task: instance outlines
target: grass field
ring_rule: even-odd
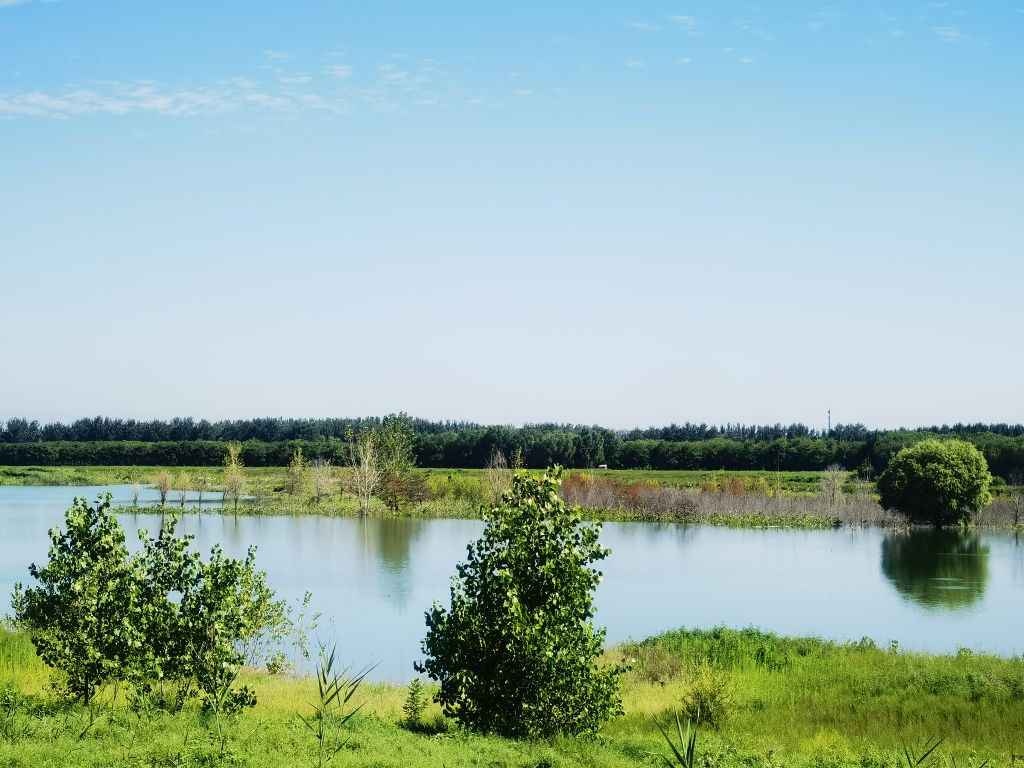
[[[823,472],[734,472],[623,470],[573,470],[566,473],[561,493],[568,503],[582,506],[591,519],[672,521],[743,527],[827,528],[841,525],[906,526],[904,517],[881,509],[872,485],[849,478],[835,503],[827,503],[819,493]],[[403,503],[398,510],[388,509],[379,499],[372,500],[371,511],[375,516],[437,518],[474,518],[495,496],[487,470],[419,468],[412,471],[420,492],[417,499]],[[247,514],[278,515],[319,514],[349,516],[360,512],[356,498],[345,491],[348,468],[330,468],[329,491],[315,500],[309,476],[299,493],[288,493],[288,469],[276,467],[245,468],[246,495],[237,508]],[[176,484],[186,475],[193,481],[206,477],[211,488],[219,488],[223,478],[222,467],[9,467],[0,467],[0,485],[67,485],[150,484],[161,471],[172,475],[168,506],[179,506]],[[977,525],[998,528],[1023,528],[1020,496],[1002,495],[978,517]],[[196,496],[192,491],[184,506],[193,507]]]
[[[223,467],[185,467],[65,466],[0,466],[0,485],[91,485],[148,482],[160,471],[166,470],[174,474],[186,472],[194,477],[205,476],[218,483],[223,475]],[[821,472],[791,472],[675,470],[628,470],[595,469],[584,471],[590,475],[627,482],[642,481],[657,485],[697,490],[708,477],[737,477],[747,479],[764,478],[773,489],[777,486],[787,493],[798,494],[812,494],[817,492]],[[286,479],[287,467],[245,467],[246,477],[257,487],[266,488],[283,487]],[[425,477],[462,477],[481,478],[487,473],[484,469],[416,468],[414,472]]]
[[[610,650],[611,657],[635,660],[622,685],[626,714],[609,722],[596,742],[563,737],[551,742],[519,742],[461,732],[431,704],[416,728],[406,726],[402,709],[406,694],[404,686],[366,685],[355,694],[364,707],[346,729],[332,733],[333,744],[350,739],[330,764],[349,766],[654,766],[668,749],[655,724],[699,700],[706,715],[720,724],[702,728],[697,742],[698,764],[704,768],[771,768],[906,767],[901,751],[903,742],[916,746],[931,738],[946,738],[931,764],[948,768],[976,768],[986,758],[994,767],[1011,766],[1012,755],[1024,752],[1024,661],[962,652],[954,656],[926,656],[876,648],[868,643],[836,645],[812,639],[785,639],[749,630],[680,631]],[[245,675],[259,697],[255,709],[219,722],[190,705],[179,713],[133,711],[122,692],[115,702],[109,689],[93,709],[62,703],[48,692],[48,676],[24,635],[0,631],[0,766],[316,766],[315,744],[298,717],[309,713],[314,695],[312,681],[250,671]]]

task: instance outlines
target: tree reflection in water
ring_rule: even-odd
[[[882,542],[881,561],[882,572],[893,584],[899,593],[911,601],[927,607],[951,609],[967,608],[977,602],[983,595],[988,577],[989,548],[983,545],[977,534],[948,529],[927,529],[923,528],[888,534]]]

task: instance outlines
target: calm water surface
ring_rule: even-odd
[[[847,529],[823,531],[743,530],[673,524],[608,523],[601,537],[613,552],[601,565],[605,578],[597,593],[598,622],[608,627],[608,642],[637,639],[680,626],[754,626],[779,633],[854,640],[866,636],[885,646],[895,639],[904,648],[946,653],[965,647],[1008,655],[1024,654],[1024,537],[989,532],[964,536],[951,532],[916,531],[908,533]],[[184,516],[178,531],[192,533],[202,551],[219,542],[229,555],[242,556],[250,545],[258,546],[257,563],[278,595],[297,602],[307,590],[313,593],[313,609],[323,614],[317,635],[338,642],[340,654],[357,666],[377,662],[376,678],[402,681],[411,677],[425,628],[423,613],[436,599],[446,603],[454,565],[465,557],[465,545],[480,534],[482,523],[468,520],[401,520],[230,516],[215,512]],[[60,524],[73,496],[112,491],[115,504],[132,502],[129,485],[100,488],[0,487],[0,596],[8,596],[15,581],[28,581],[27,565],[46,560],[49,527]],[[132,542],[139,527],[157,531],[161,515],[147,510],[120,516]],[[153,503],[155,492],[144,488],[142,502]]]

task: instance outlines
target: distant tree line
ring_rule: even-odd
[[[328,438],[344,439],[347,434],[369,428],[379,428],[385,419],[379,417],[306,419],[264,418],[212,421],[187,418],[144,421],[97,417],[79,419],[70,423],[53,422],[44,424],[22,418],[12,418],[0,425],[0,443],[129,441],[133,442],[248,441],[278,442],[296,440],[313,441]],[[553,423],[529,424],[523,427],[487,426],[465,421],[434,421],[410,419],[414,432],[419,435],[507,433],[582,433],[596,431],[606,438],[609,434],[623,441],[648,440],[671,442],[698,442],[721,439],[770,443],[782,439],[828,439],[839,442],[873,442],[888,434],[899,433],[968,436],[986,433],[1009,437],[1024,437],[1024,424],[959,424],[924,427],[917,430],[870,430],[862,424],[838,424],[829,430],[812,428],[802,424],[747,425],[737,424],[713,425],[688,423],[615,432],[599,427]]]
[[[526,467],[541,468],[556,464],[577,469],[607,465],[612,468],[794,471],[819,470],[833,464],[870,473],[879,473],[898,450],[933,436],[958,436],[981,449],[993,474],[1006,478],[1016,470],[1024,470],[1024,427],[1017,425],[955,425],[916,430],[868,430],[861,425],[839,425],[826,435],[800,425],[752,427],[739,425],[720,427],[687,424],[624,433],[596,426],[541,424],[519,427],[478,425],[466,422],[434,422],[412,419],[414,464],[421,467],[481,468],[497,453],[516,458]],[[348,448],[345,436],[382,426],[384,419],[261,419],[213,422],[180,419],[146,422],[99,418],[80,420],[68,425],[46,424],[11,418],[0,430],[0,465],[128,465],[213,466],[222,464],[226,441],[243,442],[242,459],[247,467],[287,466],[298,447],[310,461],[321,459],[345,464]]]

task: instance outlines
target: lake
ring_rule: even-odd
[[[884,647],[897,640],[901,648],[952,653],[961,647],[1007,655],[1024,655],[1024,537],[988,531],[963,535],[954,531],[855,529],[815,531],[734,529],[676,524],[606,523],[600,540],[613,551],[601,565],[605,577],[597,593],[597,622],[607,627],[609,644],[679,627],[752,626],[786,635],[813,635],[839,640],[871,638]],[[409,680],[425,629],[423,613],[436,599],[447,604],[450,579],[467,546],[483,529],[480,521],[221,515],[219,498],[203,506],[209,513],[184,515],[178,533],[192,533],[204,554],[216,542],[230,555],[242,557],[250,544],[258,546],[257,563],[278,595],[295,602],[310,590],[313,609],[323,615],[315,635],[338,644],[340,657],[357,667],[376,662],[375,679]],[[73,497],[112,491],[115,504],[131,504],[131,487],[0,487],[0,595],[9,595],[15,581],[29,582],[28,564],[46,561],[49,528],[60,523]],[[119,517],[132,544],[137,529],[159,530],[160,514],[148,506]],[[140,504],[154,505],[157,492],[143,488]]]

